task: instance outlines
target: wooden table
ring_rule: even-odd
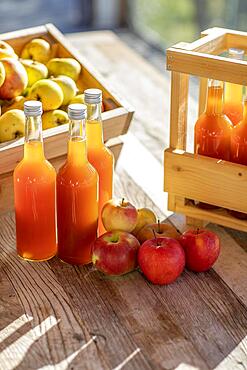
[[[120,278],[110,279],[96,271],[92,266],[78,267],[63,264],[56,258],[44,263],[28,263],[17,258],[15,250],[15,227],[13,214],[6,214],[0,220],[0,351],[0,369],[41,369],[45,370],[58,369],[126,369],[130,370],[163,369],[247,369],[247,289],[246,285],[247,269],[247,238],[246,234],[212,225],[208,227],[219,234],[222,244],[222,252],[214,268],[207,273],[195,274],[185,271],[182,277],[171,285],[162,287],[149,284],[138,271]],[[153,208],[159,217],[176,226],[179,231],[185,230],[184,217],[172,214],[166,210],[165,203],[166,198],[163,192],[163,173],[162,160],[164,147],[168,145],[169,89],[169,76],[159,72],[124,44],[110,31],[70,35],[70,39],[126,100],[135,107],[136,113],[117,166],[115,188],[116,196],[125,196],[137,206],[148,206]],[[195,103],[191,103],[191,117],[195,113]]]

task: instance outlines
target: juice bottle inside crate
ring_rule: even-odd
[[[36,101],[27,101],[24,105],[24,112],[26,116],[25,130],[24,157],[14,170],[14,185],[15,205],[16,227],[16,242],[18,255],[25,259],[36,261],[48,260],[55,255],[57,250],[56,237],[55,187],[56,175],[55,170],[49,162],[45,159],[43,147],[41,113],[42,115],[42,106],[40,102]]]
[[[101,218],[101,211],[105,203],[112,198],[113,187],[114,158],[112,152],[104,145],[102,122],[101,114],[102,94],[101,90],[97,89],[88,89],[84,91],[85,101],[87,108],[87,119],[86,123],[87,141],[87,147],[88,159],[97,171],[99,176],[99,235],[103,234],[105,231]]]
[[[242,120],[243,116],[243,107],[242,100],[243,90],[243,86],[241,85],[228,82],[226,82],[225,85],[224,102],[223,113],[230,119],[234,126],[235,125],[237,124]],[[244,50],[240,49],[232,48],[230,48],[228,52],[229,57],[235,59],[239,60],[243,60],[244,58]]]
[[[96,171],[88,161],[86,146],[86,134],[85,130],[86,106],[81,104],[71,104],[68,108],[68,113],[70,121],[70,130],[68,144],[68,150],[67,161],[60,169],[57,176],[57,217],[58,239],[58,257],[65,262],[73,264],[87,264],[91,262],[91,252],[92,246],[97,236],[98,218],[98,175]]]
[[[223,113],[223,82],[213,80],[209,80],[208,87],[207,101],[205,111],[200,116],[195,124],[194,141],[195,153],[198,154],[220,159],[225,160],[230,160],[230,141],[232,128],[233,126],[231,122]],[[205,208],[215,208],[215,206],[200,202],[198,207]]]
[[[247,165],[247,98],[245,98],[244,104],[244,108],[243,119],[232,129],[231,142],[231,161],[238,164]],[[247,219],[247,214],[241,212],[232,211],[228,211],[234,216],[240,219]],[[246,213],[247,213],[247,207],[246,209]]]

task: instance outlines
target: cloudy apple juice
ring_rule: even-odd
[[[16,227],[16,238],[17,252],[19,256],[25,259],[35,261],[41,261],[49,259],[55,255],[57,250],[56,239],[56,222],[55,201],[56,175],[55,170],[49,162],[45,158],[43,149],[42,134],[42,124],[41,119],[42,107],[40,102],[32,101],[27,101],[24,106],[24,110],[26,117],[24,152],[24,158],[17,166],[14,171],[14,187],[15,205]]]
[[[86,106],[81,104],[71,104],[68,111],[70,120],[70,137],[68,143],[68,152],[67,161],[60,169],[57,176],[57,217],[58,239],[58,255],[61,260],[71,264],[87,264],[91,262],[92,246],[97,236],[98,218],[98,175],[96,171],[88,161],[86,149],[85,121],[86,111]]]

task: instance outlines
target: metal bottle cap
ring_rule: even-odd
[[[88,89],[84,91],[84,97],[85,103],[90,104],[97,104],[102,102],[102,91],[99,89]]]
[[[29,100],[31,101],[28,101],[24,102],[24,114],[27,116],[38,116],[42,115],[42,103],[39,101]]]
[[[71,120],[81,120],[86,118],[87,113],[87,109],[86,105],[82,104],[78,104],[74,103],[76,104],[70,104],[68,107],[68,115]]]

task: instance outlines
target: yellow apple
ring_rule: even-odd
[[[45,40],[40,38],[36,38],[27,43],[24,47],[21,53],[21,58],[26,59],[30,59],[46,64],[50,58],[51,50],[50,44]]]
[[[73,103],[77,104],[77,103],[81,104],[85,104],[84,98],[84,94],[78,94],[69,101],[69,104],[75,104]]]
[[[0,61],[0,88],[3,84],[5,79],[6,74],[5,71],[4,66]]]
[[[43,79],[47,78],[48,74],[48,70],[46,66],[43,64],[39,62],[29,59],[20,59],[21,64],[22,63],[26,70],[28,77],[28,87],[32,86],[34,83],[41,79]]]
[[[61,88],[63,92],[64,99],[63,100],[63,105],[67,105],[70,101],[76,94],[77,88],[75,81],[71,78],[67,76],[61,75],[60,76],[52,78],[52,81],[56,82]]]
[[[52,81],[52,80],[47,79],[43,79],[38,81],[31,87],[30,92],[28,96],[30,100],[37,100],[42,102],[43,110],[47,111],[59,108],[61,105],[63,101],[63,94],[62,90],[59,85]]]
[[[60,75],[65,75],[72,78],[75,82],[78,78],[81,70],[81,66],[78,61],[72,58],[53,58],[52,60],[51,58],[47,64],[47,67],[49,71],[49,75],[52,76],[56,77]]]
[[[138,213],[136,209],[132,204],[127,201],[119,199],[112,199],[105,203],[103,207],[101,215],[103,224],[106,230],[109,231],[119,230],[122,231],[130,232],[136,227],[137,221]]]
[[[4,113],[10,110],[17,109],[23,110],[24,108],[24,103],[26,100],[26,98],[25,97],[20,95],[9,101],[4,101],[2,105],[2,113]]]
[[[0,142],[3,142],[8,141],[22,137],[24,135],[25,125],[25,116],[23,111],[22,110],[14,109],[15,110],[10,110],[2,115],[0,118]]]
[[[28,79],[26,71],[24,67],[19,61],[12,58],[4,58],[0,60],[2,61],[1,62],[4,66],[6,75],[5,78],[4,82],[0,88],[0,98],[3,99],[11,99],[21,94],[26,87],[28,82]]]
[[[18,59],[18,57],[15,53],[14,49],[6,42],[2,40],[0,40],[0,59],[5,58],[11,58]]]
[[[68,115],[67,113],[59,109],[54,110],[45,112],[42,116],[42,126],[44,130],[47,129],[59,126],[63,124],[65,124],[69,122]]]
[[[153,224],[156,223],[156,216],[152,210],[148,208],[140,208],[142,209],[138,209],[138,211],[137,224],[135,228],[132,232],[132,234],[136,236],[141,229],[145,226],[149,224]]]

